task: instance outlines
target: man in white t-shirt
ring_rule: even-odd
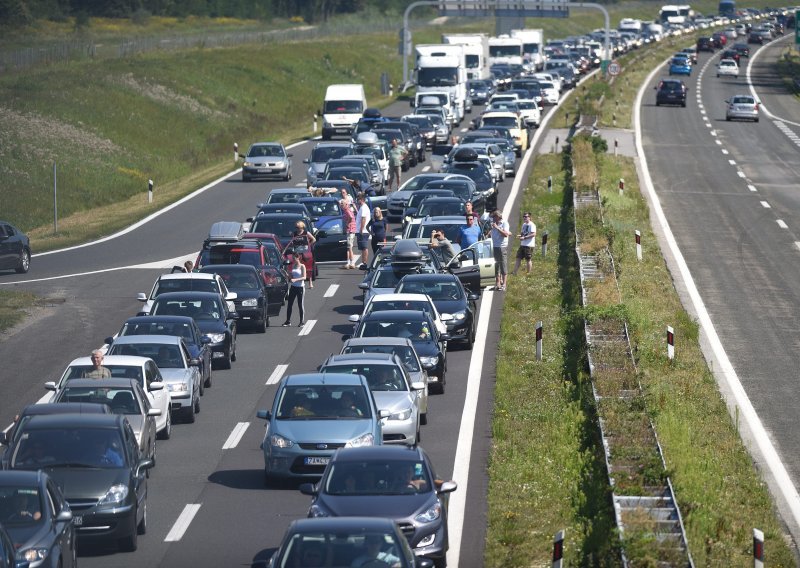
[[[527,273],[530,274],[532,265],[532,255],[535,247],[536,225],[532,222],[530,213],[526,212],[523,216],[523,222],[518,237],[520,240],[520,246],[517,251],[515,267],[511,275],[516,275],[523,258],[526,262]]]
[[[369,207],[366,203],[366,197],[363,192],[358,194],[357,199],[358,204],[356,218],[356,242],[361,255],[361,263],[365,265],[368,261],[369,249],[369,239],[370,235],[367,226],[371,217],[371,213]]]
[[[508,260],[508,239],[510,235],[510,228],[508,222],[502,218],[502,210],[496,209],[492,214],[492,219],[490,235],[492,240],[493,254],[495,262],[496,286],[496,290],[501,291],[505,290],[507,282]]]

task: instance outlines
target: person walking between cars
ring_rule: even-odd
[[[383,243],[386,241],[386,235],[388,231],[388,222],[384,217],[380,207],[376,207],[373,211],[372,218],[368,224],[368,228],[371,235],[371,245],[374,256]]]
[[[389,176],[388,191],[392,191],[393,182],[396,182],[396,188],[399,189],[401,182],[401,174],[403,161],[408,152],[405,148],[399,145],[397,139],[393,139],[391,143],[391,148],[389,152]]]
[[[281,326],[286,327],[291,326],[291,318],[294,302],[297,301],[300,318],[299,327],[304,326],[304,286],[306,278],[306,269],[299,255],[293,256],[293,263],[291,268],[289,293],[287,305],[287,316],[286,320]]]
[[[353,250],[355,243],[356,224],[354,207],[348,191],[342,188],[342,198],[339,203],[342,214],[343,224],[346,236],[347,248],[346,264],[339,268],[346,269],[355,269],[355,260]]]
[[[501,210],[497,209],[492,214],[492,220],[490,233],[492,241],[493,253],[495,263],[496,285],[496,290],[501,291],[505,291],[507,282],[508,258],[508,238],[511,234],[508,222],[503,219]]]
[[[522,260],[526,261],[527,274],[530,274],[532,266],[532,256],[535,246],[536,226],[531,220],[531,214],[527,211],[523,216],[523,223],[518,237],[521,241],[517,252],[515,266],[512,275],[516,276]]]
[[[357,246],[360,252],[360,264],[367,265],[369,254],[369,243],[370,233],[368,226],[371,217],[370,210],[366,202],[366,195],[362,192],[357,195],[358,207],[355,221],[356,221],[357,232],[356,234]]]

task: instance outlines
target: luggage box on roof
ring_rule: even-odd
[[[356,140],[357,144],[375,144],[379,142],[378,136],[374,132],[368,131],[359,133]]]
[[[363,118],[371,118],[373,119],[382,117],[382,113],[379,109],[372,107],[367,107],[363,113]]]
[[[472,148],[462,148],[457,150],[454,155],[454,161],[463,162],[469,162],[478,160],[478,155],[476,151]]]
[[[392,253],[392,262],[399,262],[404,263],[408,262],[417,263],[424,261],[424,253],[415,240],[411,239],[400,239],[395,244]]]
[[[223,222],[214,222],[209,231],[207,241],[228,242],[234,242],[240,240],[244,234],[243,225],[239,222]]]

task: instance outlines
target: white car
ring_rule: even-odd
[[[541,113],[537,101],[530,99],[523,99],[516,101],[521,115],[526,124],[530,127],[538,127],[541,121]]]
[[[227,302],[229,311],[235,311],[233,300],[237,299],[237,294],[228,290],[222,278],[217,274],[194,272],[187,273],[181,272],[162,274],[155,282],[149,294],[139,293],[136,298],[145,304],[136,316],[150,315],[154,300],[159,294],[167,292],[195,291],[206,292],[213,292],[221,294]]]
[[[145,392],[152,408],[161,409],[161,415],[156,417],[156,430],[161,439],[168,439],[171,435],[171,418],[170,413],[171,397],[167,386],[156,363],[151,358],[136,356],[106,355],[101,365],[111,372],[111,378],[132,378],[137,379]],[[47,382],[44,386],[50,392],[38,401],[44,403],[52,402],[68,380],[86,378],[85,374],[94,368],[90,357],[82,357],[74,360],[69,364],[58,381]]]
[[[739,74],[739,67],[734,59],[721,59],[717,66],[717,77],[724,76],[732,76],[738,78]]]
[[[349,321],[357,325],[362,317],[375,311],[405,309],[417,310],[421,310],[429,314],[440,334],[447,332],[446,322],[452,320],[452,315],[448,314],[440,314],[429,296],[425,294],[399,293],[387,293],[385,294],[373,295],[366,303],[361,315],[352,315],[348,317]]]

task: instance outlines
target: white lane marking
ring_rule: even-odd
[[[298,332],[298,336],[304,336],[309,335],[311,331],[317,322],[317,320],[308,320],[301,329],[299,333]]]
[[[451,493],[448,513],[449,519],[451,545],[447,554],[448,565],[459,566],[459,560],[467,497],[467,491],[474,430],[474,425],[481,381],[489,318],[494,292],[484,290],[479,313],[478,327],[471,357],[467,380],[466,398],[464,403],[454,463],[453,478],[462,490]]]
[[[187,504],[164,540],[166,542],[176,542],[180,540],[185,533],[193,519],[201,507],[201,504]]]
[[[748,428],[753,440],[774,480],[780,495],[785,501],[796,524],[800,524],[800,497],[765,428],[754,408],[723,346],[686,262],[672,232],[654,188],[643,146],[641,120],[642,99],[645,89],[659,71],[660,65],[648,75],[638,92],[635,103],[634,124],[636,149],[640,160],[643,182],[642,186],[649,201],[657,223],[661,228],[666,245],[672,254],[701,328],[706,337],[714,358],[719,363],[713,365],[715,379],[727,388],[727,392],[723,392],[726,402],[737,407],[744,426]],[[800,250],[800,242],[794,243]]]
[[[787,120],[774,114],[768,110],[763,101],[758,96],[754,85],[751,79],[751,69],[755,61],[761,54],[765,50],[761,49],[757,49],[751,58],[748,58],[748,64],[746,70],[746,78],[749,89],[754,98],[760,101],[759,110],[765,113],[768,117],[781,120],[790,124],[800,127],[800,123]],[[779,40],[786,36],[779,36],[779,37],[765,45],[768,45]]]
[[[234,428],[224,444],[222,448],[224,450],[228,449],[232,449],[236,447],[246,431],[250,424],[249,422],[239,422]]]
[[[736,164],[735,160],[728,160],[730,165],[736,165]]]
[[[712,130],[711,130],[710,134],[715,137],[717,136],[717,135],[716,131]]]
[[[427,165],[423,167],[422,170],[423,173],[427,172],[431,170],[431,166],[429,165]]]
[[[788,229],[788,226],[783,220],[779,219],[776,222],[780,228],[784,229]]]
[[[702,104],[699,104],[698,107],[699,108],[702,115],[706,115],[706,112],[703,108]]]
[[[270,376],[265,384],[269,385],[278,383],[285,373],[288,368],[288,364],[282,364],[278,365]]]
[[[745,178],[746,176],[746,174],[740,170],[739,171],[738,169],[737,174],[740,178]]]
[[[722,145],[722,141],[721,140],[717,140],[715,141],[717,145]]]
[[[756,192],[757,190],[757,189],[754,185],[750,184],[747,185],[748,189],[752,192]]]
[[[728,155],[729,153],[729,151],[723,148],[722,150],[721,148],[721,152],[725,155]]]
[[[329,287],[326,291],[323,296],[325,298],[329,298],[334,296],[337,291],[339,287],[339,285],[337,284],[333,284],[329,286]]]
[[[800,251],[800,241],[795,241],[795,245]]]
[[[760,203],[762,207],[767,209],[771,208],[770,204],[766,201],[761,201]]]
[[[712,127],[713,129],[713,125],[709,122],[705,124],[707,128],[711,129]]]

